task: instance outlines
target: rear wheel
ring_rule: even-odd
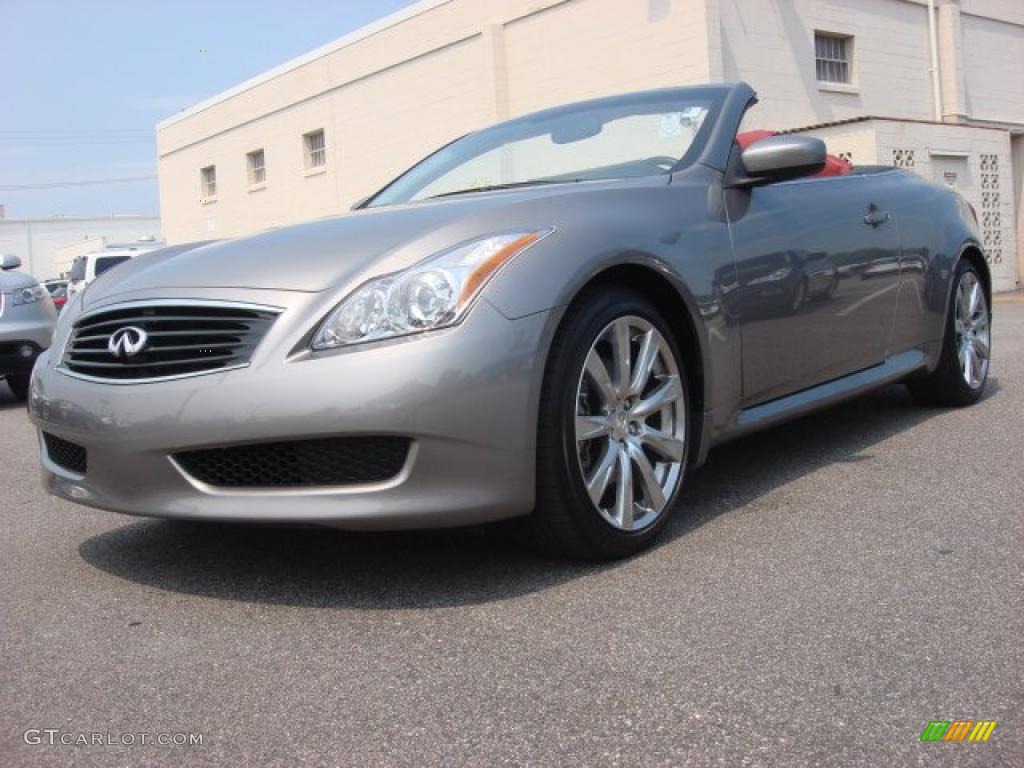
[[[807,281],[806,277],[802,277],[796,287],[791,304],[791,308],[794,312],[799,310],[804,303],[807,297],[808,291]]]
[[[982,395],[988,376],[991,348],[990,326],[991,318],[981,277],[975,267],[969,261],[961,261],[957,266],[939,364],[934,372],[927,377],[908,381],[908,387],[914,398],[925,405],[962,406],[976,402]]]
[[[30,378],[28,374],[9,374],[6,378],[7,383],[15,398],[20,401],[25,401],[27,398]]]
[[[550,352],[543,388],[538,426],[537,504],[533,515],[525,521],[533,540],[551,552],[589,559],[612,559],[628,556],[648,546],[664,527],[675,505],[682,484],[688,452],[688,404],[686,379],[679,351],[666,322],[650,302],[631,291],[604,286],[581,296],[568,311]]]
[[[839,284],[840,279],[838,272],[835,272],[832,277],[826,292],[826,298],[832,298],[836,292]]]

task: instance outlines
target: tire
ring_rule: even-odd
[[[833,276],[831,280],[827,289],[825,298],[830,299],[834,296],[838,288],[840,278],[837,271]]]
[[[627,557],[651,545],[662,531],[676,505],[682,487],[689,451],[689,403],[686,376],[678,346],[665,320],[649,300],[627,289],[603,285],[580,295],[564,316],[548,356],[539,408],[535,512],[522,522],[530,543],[549,553],[587,560],[608,560]],[[629,348],[629,377],[614,363],[616,349]],[[598,386],[597,365],[604,365],[604,386]],[[638,366],[642,359],[654,360],[651,366]],[[639,374],[641,368],[651,371],[648,378]],[[614,340],[629,338],[628,346]],[[628,467],[629,482],[621,480]],[[585,474],[593,481],[589,492]]]
[[[23,401],[27,400],[29,385],[29,374],[9,374],[6,378],[7,383],[16,400]]]
[[[977,402],[982,396],[988,376],[991,351],[991,313],[985,294],[982,278],[978,271],[969,261],[960,260],[954,275],[953,288],[948,305],[946,323],[939,362],[935,370],[928,376],[908,381],[907,386],[915,400],[924,405],[952,407],[966,406]],[[970,368],[965,361],[965,357],[970,360]]]
[[[793,296],[790,307],[791,311],[796,312],[800,309],[807,299],[808,293],[807,277],[801,277]]]

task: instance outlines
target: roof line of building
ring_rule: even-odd
[[[0,225],[7,223],[48,223],[102,221],[106,222],[115,221],[150,219],[160,220],[159,212],[152,214],[117,214],[88,216],[72,215],[68,216],[60,215],[45,217],[28,217],[20,218],[5,216],[0,218]]]
[[[350,85],[370,78],[394,68],[405,65],[443,50],[459,45],[480,36],[480,32],[473,32],[460,38],[447,41],[433,48],[421,52],[401,61],[385,65],[377,69],[337,83],[296,100],[262,112],[255,116],[238,122],[234,122],[216,131],[204,134],[200,137],[163,152],[158,151],[158,156],[161,160],[183,150],[245,126],[286,111]]]
[[[452,2],[452,0],[421,0],[351,32],[333,41],[271,69],[191,106],[157,123],[156,127],[158,131],[225,101],[280,76],[351,45],[442,5]]]
[[[1006,132],[1009,128],[1002,128],[990,125],[981,125],[974,123],[951,123],[913,118],[880,116],[876,115],[864,115],[792,128],[779,131],[779,133],[786,134],[802,132],[875,120],[892,122],[915,123],[960,128],[970,128],[986,130],[993,130]]]

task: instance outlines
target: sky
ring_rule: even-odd
[[[0,0],[0,199],[8,218],[158,213],[155,144],[155,123],[204,99],[410,4],[409,0]],[[110,179],[128,180],[117,183],[79,184]]]

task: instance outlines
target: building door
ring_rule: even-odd
[[[939,153],[931,151],[932,180],[959,192],[973,207],[978,217],[981,240],[990,269],[995,290],[1007,290],[1013,288],[1017,278],[1016,247],[1011,215],[1007,215],[1012,209],[1007,192],[1012,193],[1012,189],[1007,190],[1003,164],[1010,158],[994,153],[982,153],[971,157],[964,153]]]
[[[938,155],[932,153],[931,158],[933,180],[959,192],[977,208],[980,207],[980,199],[975,199],[977,191],[971,177],[969,160],[968,156]]]

